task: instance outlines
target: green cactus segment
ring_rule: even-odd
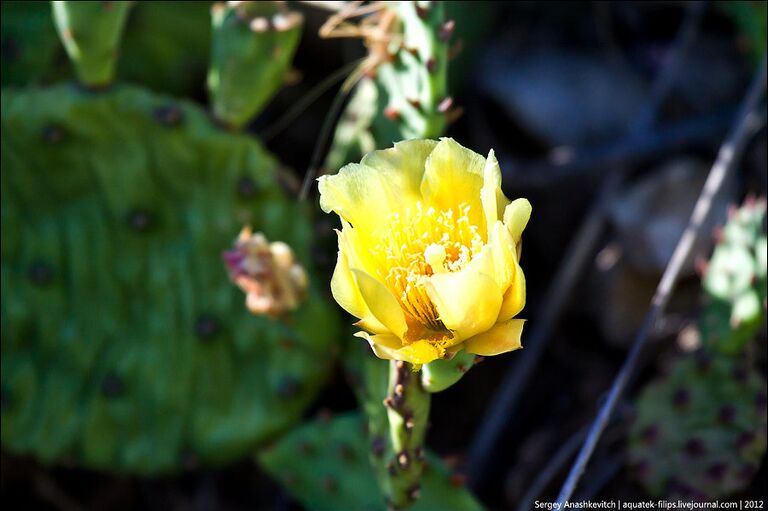
[[[446,119],[452,108],[452,100],[447,94],[448,47],[455,23],[445,20],[443,3],[399,1],[386,4],[397,19],[388,50],[390,58],[378,64],[373,73],[374,79],[362,77],[336,130],[331,150],[325,164],[326,168],[334,172],[346,162],[356,160],[369,151],[374,140],[377,148],[385,148],[402,139],[436,138],[442,134],[446,125]]]
[[[52,1],[52,7],[55,24],[63,44],[76,69],[79,80],[87,87],[98,88],[109,85],[113,79],[120,41],[131,4],[131,1],[100,1],[96,2],[80,1]]]
[[[730,355],[739,353],[758,331],[765,319],[766,295],[766,238],[764,228],[767,204],[763,201],[750,201],[740,208],[732,210],[704,275],[705,307],[702,317],[701,328],[704,345],[707,349]]]
[[[2,444],[9,451],[34,455],[45,462],[71,461],[92,468],[148,474],[174,471],[191,460],[219,464],[240,456],[297,421],[331,371],[339,328],[333,309],[314,288],[307,302],[291,315],[276,321],[248,314],[242,293],[229,281],[221,256],[245,223],[272,239],[286,241],[307,268],[312,229],[308,209],[285,197],[276,180],[278,162],[254,139],[217,130],[204,111],[190,104],[127,86],[116,86],[104,93],[91,94],[68,85],[25,93],[2,91]]]
[[[373,128],[375,140],[387,146],[400,139],[425,138],[435,138],[442,134],[445,127],[445,114],[451,106],[451,100],[447,95],[447,78],[448,42],[453,30],[453,22],[445,22],[443,4],[436,2],[404,2],[393,2],[392,9],[396,12],[401,28],[400,37],[395,37],[391,46],[392,60],[379,66],[376,71],[376,81],[379,93],[378,103],[381,113],[374,120]]]
[[[651,494],[659,496],[689,498],[701,500],[718,498],[734,493],[748,486],[758,469],[766,448],[766,383],[763,377],[743,364],[727,357],[708,357],[702,354],[699,358],[691,356],[676,360],[669,375],[646,385],[637,402],[637,415],[629,436],[629,459],[633,474]]]
[[[284,7],[277,2],[233,2],[225,4],[215,4],[212,9],[212,22],[213,26],[211,60],[208,78],[208,84],[215,117],[227,126],[239,128],[246,124],[280,88],[290,65],[301,35],[302,19],[300,13],[283,11]]]
[[[402,361],[390,361],[388,394],[383,403],[387,408],[387,416],[389,424],[389,433],[393,456],[386,463],[387,473],[386,496],[389,504],[395,509],[404,509],[409,507],[419,498],[421,491],[420,482],[424,464],[424,440],[429,416],[430,396],[422,386],[418,373],[414,372],[410,365]]]
[[[386,510],[387,506],[377,486],[373,471],[367,459],[372,448],[367,437],[365,420],[359,414],[346,414],[329,419],[320,419],[295,429],[258,455],[258,460],[268,473],[281,482],[294,498],[298,500],[308,509],[314,511],[361,510]],[[428,455],[422,483],[421,498],[411,507],[415,511],[432,511],[439,510],[466,511],[483,509],[480,505],[464,487],[452,478],[449,472],[436,456]]]
[[[457,353],[449,360],[443,359],[439,359],[427,364],[423,365],[421,371],[421,378],[422,386],[429,392],[439,392],[446,389],[459,381],[464,374],[473,366],[477,357],[473,354],[463,350]]]

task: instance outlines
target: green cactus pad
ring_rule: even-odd
[[[233,2],[213,5],[212,14],[213,31],[212,38],[211,65],[208,76],[208,84],[215,117],[220,121],[235,128],[241,128],[267,102],[282,85],[301,36],[302,18],[297,12],[286,12],[278,2]]]
[[[2,91],[2,444],[8,451],[34,455],[45,462],[69,461],[92,468],[148,474],[170,472],[191,461],[220,464],[244,454],[298,420],[331,370],[338,330],[333,308],[318,298],[321,284],[309,277],[315,287],[305,305],[277,322],[247,313],[243,294],[230,283],[221,257],[244,223],[292,246],[299,260],[307,267],[311,229],[308,209],[285,197],[278,183],[278,163],[255,139],[218,130],[203,111],[193,105],[130,86],[116,86],[107,92],[90,93],[69,85],[28,92]]]
[[[325,420],[320,419],[294,430],[258,455],[258,459],[267,472],[281,482],[292,495],[311,511],[361,510],[387,510],[384,498],[377,487],[376,478],[368,460],[372,449],[377,447],[371,445],[366,434],[366,422],[359,414],[348,414]],[[427,511],[444,510],[458,511],[483,509],[480,505],[458,480],[452,478],[449,472],[435,456],[427,455],[427,466],[423,475],[420,497],[410,509]]]
[[[713,357],[700,353],[698,357],[690,356],[676,360],[669,375],[647,384],[637,400],[637,415],[629,434],[628,455],[632,472],[650,494],[659,496],[689,498],[701,500],[719,498],[736,492],[749,485],[757,471],[766,448],[766,383],[764,378],[741,363],[726,357]]]
[[[729,355],[740,353],[746,344],[753,338],[765,320],[766,280],[766,243],[765,227],[766,205],[765,200],[749,202],[740,208],[732,210],[708,265],[702,283],[705,294],[705,304],[700,325],[705,348]]]

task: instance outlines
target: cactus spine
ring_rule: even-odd
[[[75,64],[78,77],[82,84],[90,88],[99,88],[107,86],[113,79],[119,44],[131,4],[129,1],[102,1],[96,2],[74,1],[52,1],[54,20],[61,39],[70,58]]]

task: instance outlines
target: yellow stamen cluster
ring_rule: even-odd
[[[428,296],[424,280],[435,273],[459,271],[480,251],[484,243],[478,228],[469,221],[469,205],[461,204],[456,209],[438,210],[433,207],[426,207],[419,201],[412,208],[408,208],[404,214],[395,213],[383,223],[382,228],[374,237],[379,242],[371,251],[383,273],[379,275],[407,313],[423,327],[434,332],[448,332],[440,319],[436,308]]]

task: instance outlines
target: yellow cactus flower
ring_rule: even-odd
[[[486,159],[448,138],[438,140],[413,140],[396,143],[393,148],[370,153],[358,164],[348,164],[336,174],[319,178],[320,204],[324,212],[336,212],[341,218],[338,258],[331,284],[333,296],[343,309],[360,319],[355,325],[363,329],[354,335],[366,339],[377,356],[387,359],[404,360],[419,366],[443,357],[448,358],[463,348],[478,355],[494,355],[518,349],[524,320],[515,318],[525,305],[525,278],[518,262],[521,235],[532,211],[527,199],[508,200],[501,191],[501,171],[492,150]]]

